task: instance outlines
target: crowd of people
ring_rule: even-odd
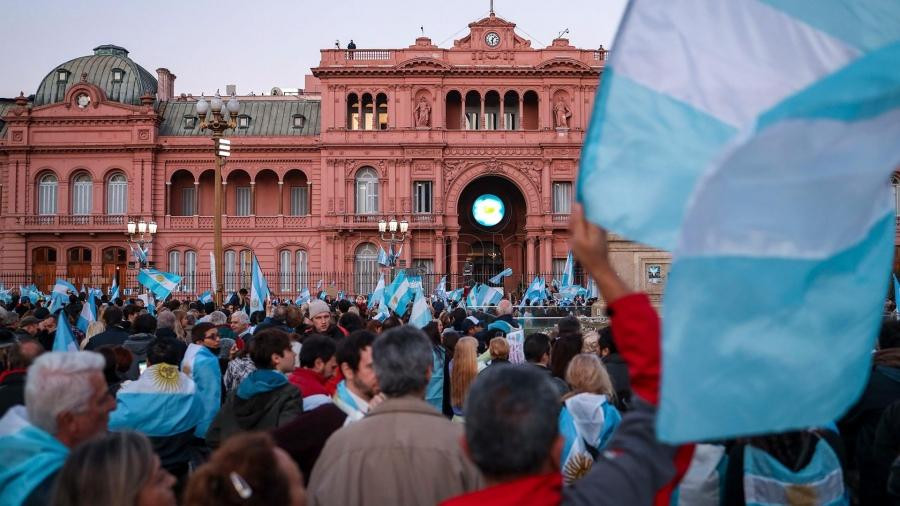
[[[610,326],[597,330],[583,328],[577,317],[562,318],[551,333],[522,332],[511,300],[501,300],[490,314],[429,302],[433,319],[421,329],[408,324],[408,313],[377,320],[365,300],[313,300],[300,306],[269,304],[264,312],[250,312],[246,290],[223,306],[171,298],[149,309],[136,299],[97,299],[100,317],[82,333],[74,326],[88,294],[72,294],[68,305],[56,312],[19,296],[0,309],[0,505],[443,505],[658,504],[703,505],[780,504],[898,504],[900,456],[900,322],[885,322],[870,381],[857,406],[831,426],[741,439],[672,446],[657,440],[654,428],[660,373],[660,321],[647,296],[627,288],[609,262],[605,232],[574,214],[572,248],[606,300]],[[81,351],[52,352],[60,325],[70,329]]]

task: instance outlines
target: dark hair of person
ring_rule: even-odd
[[[878,341],[879,349],[900,348],[900,321],[887,319],[883,321],[879,334]]]
[[[109,306],[103,313],[103,319],[106,326],[108,328],[121,322],[123,317],[122,309],[117,306]]]
[[[817,438],[813,431],[805,430],[782,433],[748,438],[738,440],[762,450],[773,457],[786,467],[795,472],[807,466],[813,455]]]
[[[611,354],[619,353],[613,337],[611,325],[606,327],[602,328],[598,331],[598,350],[601,351],[605,349]]]
[[[151,365],[161,364],[163,363],[176,366],[180,366],[179,361],[179,354],[180,348],[177,341],[169,337],[162,337],[152,340],[147,350],[147,362]]]
[[[208,330],[216,328],[215,325],[209,322],[203,322],[197,324],[192,328],[191,333],[192,342],[196,343],[202,341],[205,337]]]
[[[459,332],[453,331],[449,331],[443,334],[443,345],[447,352],[448,359],[453,358],[455,348],[458,341],[462,336]]]
[[[124,319],[128,319],[132,315],[140,313],[144,309],[136,304],[128,304],[122,310]]]
[[[459,328],[462,320],[464,320],[467,316],[466,310],[461,307],[456,307],[451,313],[453,327]]]
[[[344,298],[336,303],[338,309],[341,313],[345,313],[349,310],[352,305],[352,303]]]
[[[269,434],[262,432],[244,432],[228,438],[219,449],[214,452],[208,462],[199,467],[190,477],[183,500],[183,506],[262,506],[291,504],[290,484],[287,478],[279,469],[275,453],[275,443]],[[237,478],[253,492],[246,498],[241,497],[234,483]]]
[[[239,295],[246,295],[248,294],[248,290],[245,288],[240,288],[238,291]]]
[[[394,316],[390,316],[383,321],[382,326],[382,333],[383,333],[393,328],[403,325],[403,322],[398,317]]]
[[[104,345],[97,348],[95,351],[103,355],[105,360],[104,376],[108,385],[116,384],[122,381],[122,376],[130,370],[134,358],[132,352],[123,346],[117,345]]]
[[[485,476],[493,479],[502,480],[538,473],[546,461],[558,433],[558,419],[560,404],[558,392],[545,375],[531,367],[489,367],[478,375],[470,388],[464,409],[466,414],[465,435],[472,460]]]
[[[253,311],[250,315],[250,325],[253,326],[257,325],[265,319],[265,311]]]
[[[172,311],[176,311],[176,310],[180,309],[181,305],[180,301],[176,299],[171,299],[165,303],[165,306]]]
[[[565,334],[559,337],[553,344],[551,354],[550,368],[553,375],[561,379],[565,380],[565,373],[569,363],[573,358],[581,352],[583,340],[579,332],[574,334]]]
[[[359,315],[352,312],[344,312],[338,320],[338,324],[350,333],[359,330],[363,329],[363,324],[362,320]],[[342,302],[348,302],[347,300]]]
[[[329,337],[318,334],[313,334],[306,337],[303,342],[299,358],[301,367],[308,368],[314,367],[316,359],[320,359],[324,362],[328,362],[335,354],[336,350],[335,342]]]
[[[423,332],[428,336],[433,346],[440,346],[442,345],[440,333],[438,331],[438,322],[433,320],[422,328]]]
[[[155,317],[146,313],[141,314],[135,319],[132,330],[135,333],[148,333],[150,334],[155,333],[157,326],[157,321]]]
[[[251,359],[258,369],[273,369],[272,358],[272,354],[283,355],[286,350],[291,348],[291,340],[290,335],[282,330],[270,327],[258,333],[254,334],[251,348],[249,355]]]
[[[531,362],[538,362],[544,354],[550,353],[550,339],[548,335],[543,333],[532,333],[527,336],[523,345],[523,350],[526,361]]]
[[[561,319],[557,324],[559,336],[575,334],[581,332],[581,323],[575,316],[570,315]]]
[[[337,347],[336,354],[336,360],[338,365],[346,363],[354,372],[358,370],[361,353],[367,347],[371,347],[376,337],[374,333],[364,330],[358,330],[353,332],[346,338],[340,341]]]
[[[216,310],[214,302],[208,302],[202,305],[204,311],[207,315],[215,311]]]

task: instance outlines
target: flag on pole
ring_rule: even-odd
[[[410,316],[409,324],[421,329],[433,320],[432,316],[431,311],[426,302],[422,289],[417,289],[415,292],[415,297]]]
[[[400,270],[393,281],[385,290],[386,308],[391,310],[401,316],[405,313],[408,303],[413,299],[414,293],[406,274],[405,270]]]
[[[216,292],[218,288],[217,286],[216,265],[214,252],[210,251],[209,253],[210,257],[210,266],[211,284],[212,292]]]
[[[497,284],[501,283],[503,278],[507,277],[513,274],[512,268],[507,268],[502,271],[489,279],[489,282],[493,284]]]
[[[896,220],[887,180],[900,161],[900,3],[891,0],[806,2],[745,0],[713,3],[697,0],[666,2],[635,0],[628,7],[607,65],[582,155],[577,192],[588,219],[632,240],[674,251],[663,307],[663,371],[657,433],[666,442],[720,439],[824,425],[835,420],[856,400],[867,379],[883,301],[885,272],[889,272]],[[797,381],[815,369],[815,380]]]
[[[445,274],[440,280],[436,286],[433,293],[436,298],[446,303],[448,299],[448,293],[446,289],[446,280],[447,276]]]
[[[213,302],[213,298],[212,293],[211,291],[204,291],[199,297],[199,301],[205,304],[211,302]]]
[[[564,268],[562,274],[562,278],[560,284],[561,288],[565,288],[574,285],[575,276],[574,275],[574,268],[573,253],[569,250]]]
[[[459,288],[450,292],[448,295],[449,300],[456,302],[460,301],[462,298],[464,292],[464,288]]]
[[[118,278],[117,273],[113,275],[112,283],[110,289],[110,300],[113,301],[118,298],[120,298],[120,292],[117,278]]]
[[[367,306],[371,310],[376,304],[384,305],[384,296],[385,288],[384,273],[381,273],[378,281],[374,290],[370,295],[368,299]]]
[[[536,276],[525,292],[522,299],[522,304],[519,306],[523,306],[526,299],[529,301],[530,305],[537,305],[536,303],[547,299],[546,295],[545,282],[543,278],[539,276]]]
[[[86,333],[89,324],[97,319],[97,310],[95,298],[90,293],[84,302],[83,302],[81,311],[77,321],[77,327],[81,332]]]
[[[299,306],[310,301],[310,293],[308,288],[304,288],[300,293],[296,299],[295,304]]]
[[[254,253],[252,257],[252,272],[251,279],[250,302],[250,309],[251,313],[257,311],[265,311],[265,302],[270,296],[269,288],[260,268],[257,258]]]
[[[139,265],[143,265],[147,263],[149,247],[145,249],[138,245],[130,244],[129,245],[135,259]]]
[[[391,266],[391,260],[389,256],[382,246],[379,246],[379,249],[377,261],[379,265],[387,267]]]
[[[68,319],[63,315],[59,315],[57,323],[57,327],[51,351],[58,352],[73,352],[78,350],[71,328],[69,326]]]
[[[158,299],[166,299],[169,295],[178,285],[183,277],[176,274],[159,271],[155,269],[141,269],[137,277],[137,281],[149,290],[155,294]]]

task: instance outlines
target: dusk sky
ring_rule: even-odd
[[[337,38],[343,47],[352,37],[359,48],[400,48],[412,45],[424,25],[425,34],[441,47],[451,47],[453,40],[468,33],[467,24],[488,15],[489,0],[434,1],[430,0],[394,0],[377,2],[276,0],[245,2],[230,0],[159,0],[155,2],[83,0],[8,0],[3,2],[6,71],[0,74],[0,97],[15,97],[22,91],[27,95],[34,93],[42,78],[58,64],[90,53],[96,45],[113,44],[125,47],[135,61],[155,75],[155,68],[165,67],[177,75],[175,93],[209,94],[236,83],[239,94],[269,92],[273,86],[303,88],[303,78],[319,61],[319,48],[333,48]],[[572,45],[583,48],[610,47],[627,0],[568,0],[564,2],[529,0],[497,0],[494,5],[497,15],[517,24],[517,34],[531,40],[533,47],[543,47],[567,27]]]

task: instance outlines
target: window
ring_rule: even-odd
[[[378,213],[378,191],[379,183],[377,174],[373,168],[369,167],[364,167],[357,172],[356,181],[357,192],[356,193],[356,210],[357,214],[374,214]]]
[[[168,255],[168,271],[174,274],[181,275],[183,271],[181,267],[181,252],[176,250],[171,250]]]
[[[432,213],[432,181],[418,181],[414,183],[414,207],[413,211],[416,213]]]
[[[184,255],[185,265],[184,276],[182,283],[184,290],[188,292],[194,292],[196,289],[196,270],[197,266],[196,264],[197,254],[193,251],[186,251]]]
[[[182,189],[182,216],[190,216],[195,214],[196,210],[195,206],[196,198],[196,188],[192,186],[193,187],[187,187]]]
[[[124,75],[124,71],[121,69],[115,68],[113,69],[112,70],[112,79],[113,83],[120,83],[123,81]]]
[[[240,263],[239,268],[240,286],[249,289],[251,281],[251,272],[252,252],[249,250],[242,250],[240,253]]]
[[[191,130],[195,128],[197,123],[197,118],[194,116],[188,115],[183,116],[183,129]]]
[[[355,288],[357,294],[367,294],[373,291],[377,282],[378,269],[377,260],[378,253],[376,247],[370,243],[365,243],[357,247],[355,258]]]
[[[287,250],[282,250],[279,255],[280,259],[279,264],[280,291],[287,292],[291,290],[292,271],[291,267],[292,259],[292,253]]]
[[[57,212],[57,193],[58,181],[55,175],[51,174],[47,174],[40,178],[38,194],[38,214],[43,215],[55,215]]]
[[[307,253],[302,250],[298,250],[295,255],[296,259],[294,267],[294,270],[296,278],[296,287],[297,291],[302,291],[303,287],[308,286],[308,260]]]
[[[92,203],[92,180],[88,174],[82,173],[75,177],[73,185],[72,208],[72,214],[77,215],[87,215],[91,213]]]
[[[498,115],[495,113],[485,113],[484,118],[484,129],[489,130],[498,130],[498,122],[497,124]]]
[[[553,279],[558,281],[562,281],[562,276],[565,269],[566,259],[562,258],[563,259],[552,259],[552,271]]]
[[[127,181],[124,174],[118,173],[111,176],[108,181],[107,188],[107,214],[114,215],[119,215],[126,214],[127,194]]]
[[[293,186],[290,190],[290,215],[295,216],[309,215],[308,186]]]
[[[517,130],[516,119],[516,114],[512,112],[505,112],[504,114],[505,130]]]
[[[237,278],[235,274],[236,254],[234,250],[228,250],[224,252],[224,280],[225,290],[229,292],[236,291],[237,289]]]
[[[478,130],[478,112],[466,112],[465,119],[466,123],[465,128],[467,130]]]
[[[238,128],[244,129],[249,128],[250,124],[250,117],[246,115],[241,115],[237,117],[237,122]]]
[[[247,187],[235,187],[235,215],[240,216],[249,216],[251,211],[251,189],[248,185]]]
[[[572,182],[557,182],[553,184],[553,192],[552,196],[553,200],[553,213],[567,214],[571,213],[572,195]]]
[[[69,73],[67,70],[61,69],[60,69],[57,74],[58,82],[65,82],[67,81],[69,77]]]
[[[302,115],[296,115],[294,116],[293,117],[293,128],[300,129],[304,128],[304,127],[306,123],[306,117]]]
[[[422,277],[422,288],[426,297],[433,292],[435,279],[434,278],[434,259],[412,259],[412,272]]]

